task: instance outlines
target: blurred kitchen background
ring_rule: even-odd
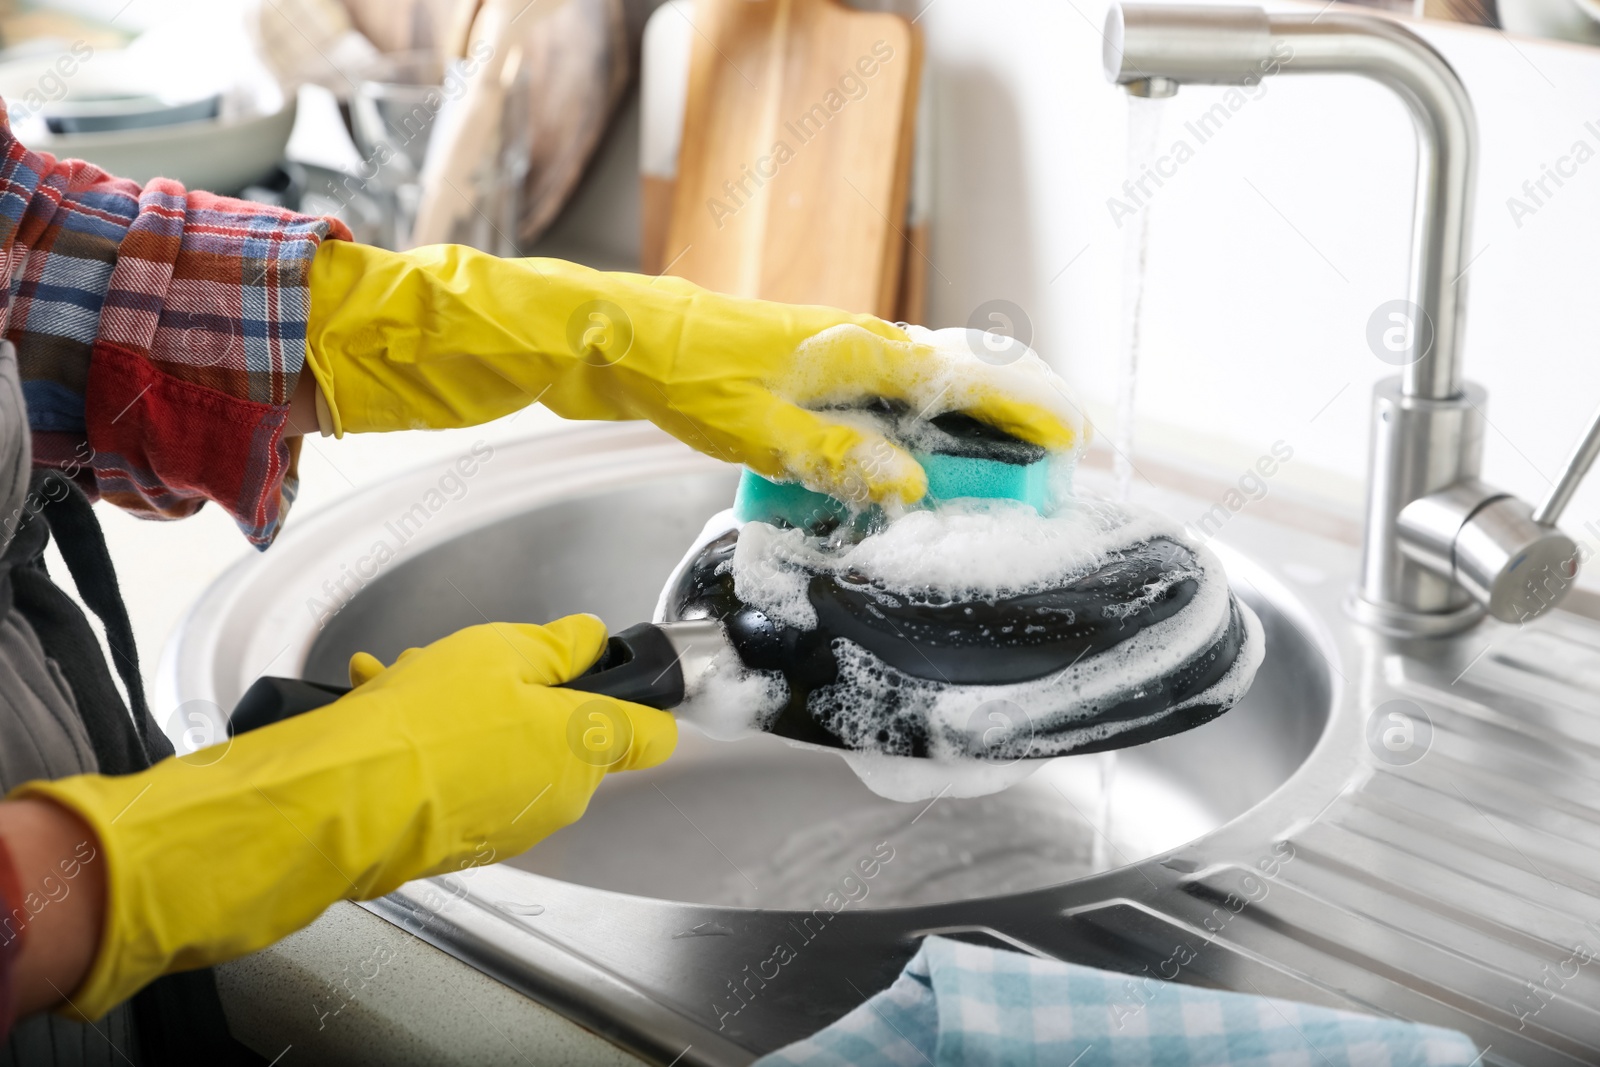
[[[358,239],[392,246],[459,240],[505,255],[560,256],[608,269],[664,271],[741,292],[843,303],[894,318],[1007,332],[1030,343],[1072,383],[1104,442],[1115,437],[1120,353],[1136,305],[1141,338],[1133,455],[1136,478],[1215,486],[1216,499],[1278,441],[1294,451],[1254,507],[1301,513],[1353,538],[1361,499],[1371,383],[1395,371],[1368,341],[1384,306],[1405,295],[1416,143],[1401,104],[1378,85],[1345,78],[1270,79],[1236,106],[1223,89],[1188,87],[1141,123],[1159,157],[1190,149],[1137,197],[1129,191],[1129,99],[1101,75],[1103,0],[915,0],[862,7],[900,19],[848,24],[823,0],[792,0],[799,30],[782,56],[753,47],[748,35],[778,0],[516,0],[512,4],[447,0],[88,0],[35,4],[0,2],[0,88],[23,143],[143,181],[155,175],[345,219]],[[1469,289],[1466,371],[1494,396],[1485,480],[1539,499],[1600,397],[1600,0],[1420,0],[1419,29],[1462,74],[1477,108],[1481,149]],[[179,524],[104,516],[148,669],[189,601],[247,549],[225,515],[214,509]],[[535,410],[474,430],[306,441],[300,494],[289,521],[405,467],[447,463],[473,443],[557,430],[555,418]],[[790,119],[837,87],[850,144],[777,164],[757,158]],[[1600,553],[1600,483],[1589,482],[1568,512],[1573,535]],[[921,63],[856,66],[889,26]],[[1142,272],[1124,268],[1134,215],[1149,228]],[[1600,565],[1583,582],[1600,590]]]

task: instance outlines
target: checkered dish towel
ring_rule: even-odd
[[[823,1031],[760,1059],[755,1066],[848,1065],[852,1067],[945,1067],[991,1065],[1048,1064],[1057,1067],[1259,1067],[1470,1067],[1479,1057],[1473,1042],[1460,1032],[1263,997],[1152,980],[929,936],[895,983]]]

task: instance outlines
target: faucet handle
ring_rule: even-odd
[[[1584,435],[1566,461],[1563,471],[1545,499],[1531,514],[1532,520],[1541,525],[1554,526],[1569,503],[1579,485],[1600,453],[1600,410],[1596,410]]]
[[[1557,605],[1570,590],[1578,573],[1579,555],[1576,543],[1556,526],[1535,522],[1531,505],[1508,493],[1490,487],[1471,478],[1409,503],[1396,518],[1401,551],[1408,557],[1463,587],[1495,618],[1512,624],[1531,621]]]
[[[1573,586],[1581,563],[1578,545],[1555,525],[1600,452],[1600,413],[1596,412],[1546,498],[1535,508],[1516,497],[1470,478],[1407,504],[1397,517],[1400,550],[1409,558],[1464,587],[1498,620],[1517,623],[1530,621],[1557,605]]]

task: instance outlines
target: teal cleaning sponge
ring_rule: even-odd
[[[1044,514],[1051,504],[1051,456],[1043,447],[1021,440],[961,412],[944,413],[925,420],[890,402],[879,401],[857,410],[857,416],[871,421],[887,438],[909,451],[926,473],[928,490],[920,505],[933,508],[942,502],[960,499],[1010,500],[1025,504]],[[746,469],[737,490],[733,511],[738,522],[761,521],[826,532],[846,523],[854,524],[863,535],[882,518],[877,507],[854,514],[845,502],[794,483],[778,483]]]
[[[1026,465],[991,459],[934,453],[913,455],[925,470],[928,481],[928,501],[935,502],[962,498],[1007,499],[1024,503],[1043,513],[1049,501],[1048,459],[1042,458]]]
[[[734,503],[734,515],[738,522],[758,521],[804,529],[831,528],[849,520],[849,508],[842,502],[830,496],[809,490],[797,483],[774,482],[746,468],[742,472]]]
[[[1012,500],[1029,505],[1041,513],[1046,510],[1050,497],[1048,457],[1025,464],[970,456],[912,452],[927,474],[928,492],[922,503],[932,507],[941,502],[965,498]],[[798,484],[774,482],[747,469],[743,473],[735,496],[734,511],[737,521],[761,521],[807,529],[819,526],[831,527],[850,520],[850,508],[841,501]]]

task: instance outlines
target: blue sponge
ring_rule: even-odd
[[[933,503],[962,498],[1007,499],[1029,504],[1037,511],[1044,511],[1049,500],[1048,463],[1043,459],[1029,464],[1014,464],[991,459],[940,454],[918,454],[914,456],[922,466],[928,478],[928,500]]]
[[[742,471],[733,507],[735,517],[738,522],[760,521],[806,529],[821,525],[830,527],[849,520],[849,509],[844,503],[830,496],[812,491],[797,483],[774,482],[746,468]]]
[[[1025,464],[1010,463],[991,459],[932,453],[912,453],[927,475],[929,491],[922,504],[933,506],[944,501],[966,498],[1015,500],[1043,513],[1049,501],[1048,459]],[[777,483],[747,469],[742,474],[734,504],[735,517],[740,521],[779,521],[805,530],[818,524],[835,525],[850,520],[850,509],[844,502],[793,483]]]

